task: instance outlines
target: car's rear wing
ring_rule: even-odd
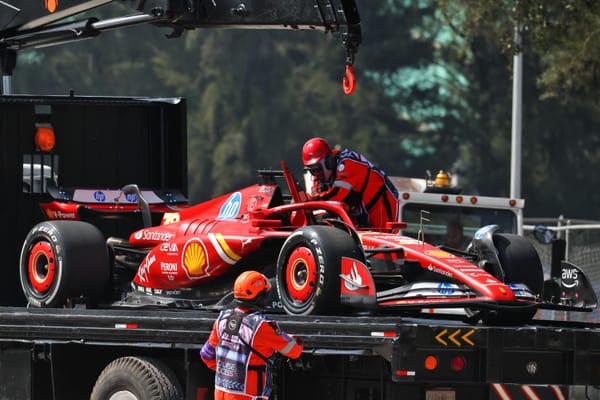
[[[161,215],[188,206],[188,200],[179,190],[165,190],[153,189],[139,190],[138,194],[125,188],[115,189],[69,188],[48,187],[48,192],[53,201],[39,204],[48,220],[85,220],[92,217],[111,218],[123,217],[128,214],[143,212],[148,212]],[[151,221],[143,221],[148,224]]]
[[[53,199],[61,202],[78,203],[90,205],[111,205],[115,206],[122,205],[136,205],[139,199],[135,193],[127,193],[121,188],[116,189],[84,188],[62,188],[48,187],[48,192]],[[145,189],[140,191],[142,195],[150,205],[184,205],[188,203],[188,199],[178,190]]]

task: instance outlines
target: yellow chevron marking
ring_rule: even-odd
[[[457,340],[455,338],[459,333],[460,335],[461,329],[457,329],[455,332],[448,336],[448,339],[452,341],[456,346],[461,347],[461,343]]]
[[[436,341],[437,341],[442,344],[442,345],[447,346],[447,342],[441,338],[447,333],[447,329],[442,330],[439,334],[435,336]]]
[[[218,232],[215,236],[219,244],[228,256],[233,260],[237,262],[241,259],[241,257],[235,253],[233,251],[229,246],[223,237],[223,235],[219,233]]]
[[[469,339],[470,336],[475,332],[474,329],[472,329],[466,333],[462,336],[462,339],[467,343],[472,346],[474,346],[474,342]]]

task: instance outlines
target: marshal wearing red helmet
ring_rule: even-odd
[[[273,355],[276,351],[289,358],[297,358],[301,355],[303,348],[302,340],[298,337],[292,337],[281,330],[276,321],[271,320],[260,311],[268,297],[271,285],[268,279],[262,274],[256,271],[245,271],[234,282],[234,297],[238,307],[222,311],[214,324],[209,338],[200,351],[200,355],[207,366],[215,371],[215,399],[223,400],[260,399],[268,399],[271,391],[272,378],[270,369]]]
[[[332,150],[326,140],[317,137],[309,140],[303,145],[302,156],[304,166],[313,176],[313,185],[311,189],[311,199],[316,200],[331,200],[345,202],[349,207],[351,217],[358,226],[379,229],[384,229],[387,221],[397,221],[398,211],[398,192],[385,173],[359,153],[351,150]]]

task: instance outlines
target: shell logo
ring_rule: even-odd
[[[58,0],[45,0],[45,8],[51,13],[55,12],[58,6]]]
[[[192,239],[186,243],[183,252],[183,256],[182,264],[190,278],[206,275],[206,267],[207,265],[206,252],[202,244],[196,239]]]

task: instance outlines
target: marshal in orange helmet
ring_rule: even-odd
[[[257,310],[256,304],[272,289],[269,281],[264,275],[256,271],[246,271],[237,278],[234,284],[234,297],[238,303],[237,307],[223,310],[215,322],[210,335],[200,351],[200,355],[205,364],[215,371],[215,400],[266,400],[270,397],[272,383],[271,360],[275,352],[290,358],[299,358],[303,349],[303,343],[300,338],[289,335],[280,328],[277,322]]]

